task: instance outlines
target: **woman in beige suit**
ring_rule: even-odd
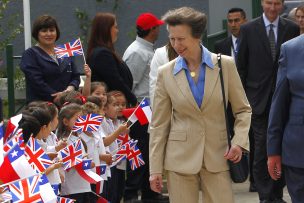
[[[162,186],[162,174],[165,169],[167,173],[169,195],[171,203],[197,203],[199,198],[199,190],[201,186],[203,193],[203,202],[210,203],[234,202],[227,159],[236,162],[240,161],[243,150],[248,150],[248,133],[251,115],[251,109],[244,92],[233,58],[222,56],[223,73],[226,97],[231,104],[235,119],[234,130],[235,134],[232,141],[232,147],[228,152],[225,121],[217,57],[202,45],[200,40],[205,29],[207,20],[205,14],[188,7],[183,7],[178,9],[168,11],[162,19],[168,24],[169,37],[171,44],[179,56],[174,60],[159,68],[153,104],[153,113],[150,132],[150,182],[152,190],[160,193]]]

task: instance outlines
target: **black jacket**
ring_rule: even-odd
[[[289,20],[280,17],[278,26],[277,45],[276,44],[277,51],[276,58],[273,62],[269,41],[264,22],[263,17],[261,16],[241,26],[241,30],[240,43],[237,60],[237,67],[246,92],[246,94],[250,103],[254,114],[260,115],[269,110],[270,103],[274,90],[278,66],[278,58],[280,51],[281,44],[299,35],[299,27],[294,23]]]
[[[89,58],[88,63],[91,69],[92,73],[92,81],[102,81],[106,83],[109,91],[114,90],[119,90],[124,93],[129,104],[134,106],[137,102],[136,96],[131,92],[133,83],[132,75],[129,69],[126,64],[122,61],[118,61],[110,50],[104,47],[98,47],[93,50],[92,54]]]

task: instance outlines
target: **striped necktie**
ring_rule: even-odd
[[[272,24],[269,25],[269,30],[268,37],[270,45],[271,53],[273,60],[274,61],[276,57],[276,47],[275,36],[273,28],[275,26]]]

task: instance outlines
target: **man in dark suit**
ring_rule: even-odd
[[[241,25],[247,22],[246,18],[246,14],[243,9],[239,8],[231,8],[228,12],[227,17],[227,21],[228,29],[231,34],[230,36],[222,40],[215,43],[215,53],[219,53],[230,56],[235,57],[236,53],[237,55],[238,48],[239,38],[238,40],[240,33],[240,29]]]
[[[278,65],[278,56],[281,44],[299,35],[299,27],[294,23],[279,16],[283,8],[284,0],[261,0],[262,7],[264,12],[263,15],[241,26],[240,45],[237,60],[237,66],[241,78],[249,101],[253,111],[251,126],[255,142],[255,150],[253,171],[258,193],[259,193],[260,202],[267,203],[271,202],[282,203],[283,188],[286,182],[282,178],[276,181],[272,180],[268,173],[267,166],[267,160],[266,145],[268,118],[271,101],[274,90]]]
[[[303,203],[304,199],[304,144],[303,134],[304,126],[303,120],[304,110],[304,96],[303,98],[304,86],[303,80],[304,74],[303,70],[304,44],[304,34],[283,44],[281,48],[281,55],[279,59],[279,65],[276,89],[272,101],[269,119],[267,138],[268,170],[271,177],[275,180],[280,179],[282,168],[284,168],[284,171],[287,187],[293,203]]]

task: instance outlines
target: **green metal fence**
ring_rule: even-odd
[[[15,59],[19,59],[22,57],[20,56],[14,56],[13,53],[13,45],[10,44],[6,46],[6,53],[7,71],[7,82],[8,88],[7,86],[8,96],[8,116],[10,117],[20,110],[19,108],[16,112],[15,109],[15,92],[14,77],[15,73],[14,62]]]

